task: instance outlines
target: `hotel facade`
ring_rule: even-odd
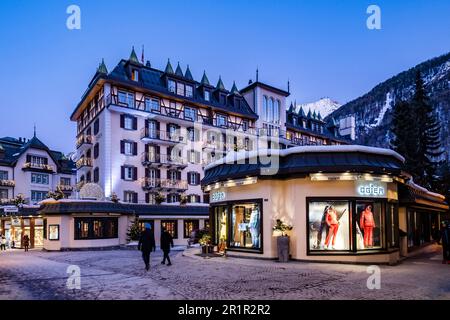
[[[52,150],[45,145],[35,134],[31,139],[6,137],[0,139],[0,235],[5,235],[9,243],[21,248],[21,242],[24,235],[29,235],[31,247],[42,247],[44,239],[44,220],[38,213],[39,207],[38,203],[48,197],[49,192],[59,192],[67,198],[75,196],[75,188],[76,178],[75,163],[60,152]],[[17,206],[13,205],[19,197],[24,202]]]

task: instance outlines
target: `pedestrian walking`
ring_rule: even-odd
[[[450,226],[448,222],[449,221],[443,221],[442,224],[441,234],[441,238],[443,250],[443,259],[442,263],[446,263],[450,264]]]
[[[23,240],[23,245],[26,253],[27,251],[28,253],[29,248],[30,240],[28,235],[24,235]]]
[[[5,236],[3,235],[2,234],[0,241],[0,250],[4,251],[5,249],[6,251],[6,245],[7,241]]]
[[[161,239],[160,243],[161,249],[164,253],[163,260],[160,264],[165,264],[166,258],[168,262],[167,266],[172,266],[171,261],[169,255],[171,246],[173,249],[174,245],[173,242],[173,238],[169,232],[164,228],[162,228]]]
[[[138,251],[139,249],[142,253],[142,257],[144,261],[145,265],[145,269],[148,271],[150,268],[150,255],[151,251],[156,251],[156,247],[154,233],[150,224],[151,223],[145,223],[145,229],[141,234],[138,245]]]

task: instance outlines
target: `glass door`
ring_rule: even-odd
[[[227,231],[228,229],[228,208],[225,206],[218,206],[214,208],[215,224],[215,237],[214,241],[216,245],[217,244],[219,252],[223,252],[227,247],[228,235]]]

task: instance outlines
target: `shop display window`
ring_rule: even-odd
[[[350,201],[318,201],[316,202],[309,202],[308,216],[309,234],[309,246],[310,250],[350,250],[350,205]]]
[[[86,240],[105,239],[118,238],[118,218],[109,218],[75,218],[75,240]]]
[[[382,203],[380,202],[357,201],[356,206],[356,242],[358,250],[379,249],[383,248],[383,239],[384,231],[383,229],[384,223],[383,219],[384,215],[382,212]]]
[[[256,203],[244,203],[242,204],[237,204],[232,206],[231,223],[231,232],[230,247],[252,249],[261,249],[261,220],[260,205]]]
[[[59,225],[49,225],[48,229],[48,236],[49,240],[54,241],[60,240],[59,239]]]
[[[372,250],[379,250],[398,247],[398,231],[396,230],[398,225],[397,208],[396,204],[389,204],[383,200],[375,200],[371,199],[365,200],[315,200],[311,199],[308,203],[308,247],[310,252],[319,253],[348,252],[364,252]],[[385,228],[386,224],[389,226],[387,230]]]
[[[161,227],[166,229],[167,232],[175,239],[179,238],[178,237],[178,221],[176,220],[165,220],[161,221]]]
[[[199,230],[199,220],[184,220],[184,238],[190,238],[192,232],[196,230]]]

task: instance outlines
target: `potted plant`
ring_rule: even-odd
[[[112,193],[111,196],[111,198],[110,198],[113,203],[118,203],[120,200],[117,195],[116,193]]]
[[[158,203],[158,205],[165,201],[165,197],[160,193],[158,192],[155,196],[155,201],[157,205]]]
[[[212,240],[210,235],[208,234],[202,234],[204,235],[200,238],[199,243],[201,245],[202,249],[202,254],[206,254],[206,255],[211,252],[213,247],[211,244]]]
[[[292,230],[293,226],[285,223],[281,219],[277,219],[274,227],[273,228],[274,235],[277,236],[277,241],[278,257],[280,262],[287,262],[289,259],[289,237],[286,232]]]
[[[188,200],[188,197],[185,195],[181,195],[180,198],[180,205],[184,205],[187,204]]]

